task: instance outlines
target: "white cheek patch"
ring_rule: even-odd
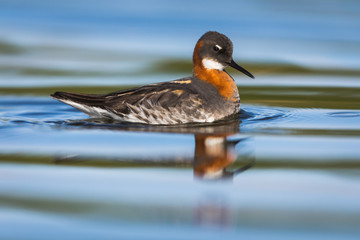
[[[207,155],[209,156],[213,156],[215,157],[224,154],[224,138],[222,137],[209,137],[204,140],[205,145],[205,150]]]
[[[225,66],[215,60],[208,58],[204,58],[202,61],[203,66],[208,69],[211,69],[222,70],[226,67]]]

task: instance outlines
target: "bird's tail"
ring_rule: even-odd
[[[103,95],[84,94],[80,94],[64,92],[56,92],[50,96],[60,101],[66,102],[64,101],[73,102],[79,104],[96,107],[99,107],[103,105],[105,99]]]
[[[53,94],[51,94],[51,97],[76,108],[91,116],[97,117],[102,116],[104,111],[106,111],[104,107],[105,103],[105,97],[102,95],[81,94],[62,92],[56,92]]]

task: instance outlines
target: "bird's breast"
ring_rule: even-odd
[[[197,70],[195,66],[194,71],[194,76],[203,81],[210,84],[215,87],[218,91],[218,92],[224,99],[229,100],[234,102],[238,102],[239,100],[239,95],[237,87],[232,77],[228,74],[226,72],[214,69],[207,69],[200,67]]]

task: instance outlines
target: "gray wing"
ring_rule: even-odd
[[[105,108],[109,111],[117,116],[123,121],[147,123],[148,124],[175,124],[193,122],[210,122],[215,120],[211,113],[206,113],[204,106],[204,100],[198,92],[194,89],[192,89],[191,84],[183,84],[184,80],[151,85],[124,91],[116,92],[105,96]]]

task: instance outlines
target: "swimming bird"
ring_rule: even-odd
[[[234,68],[254,79],[254,76],[242,67],[235,63],[232,57],[233,49],[233,45],[230,39],[223,34],[213,31],[209,31],[200,37],[195,46],[193,54],[193,75],[191,76],[171,81],[152,84],[102,95],[70,93],[64,92],[55,92],[52,97],[62,102],[70,105],[82,111],[92,117],[101,118],[110,118],[121,121],[157,125],[168,125],[194,123],[209,123],[232,117],[238,114],[240,110],[240,99],[237,87],[233,79],[224,69],[229,66]]]

